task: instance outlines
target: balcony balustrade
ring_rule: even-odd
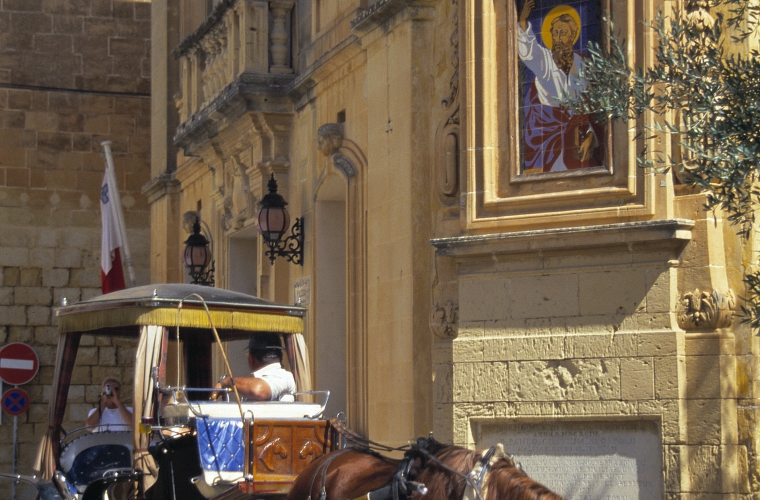
[[[221,0],[200,27],[182,41],[175,51],[180,67],[180,90],[175,99],[182,125],[214,101],[227,88],[243,80],[252,80],[244,76],[285,75],[293,73],[291,62],[291,16],[294,0],[263,1],[259,0]]]

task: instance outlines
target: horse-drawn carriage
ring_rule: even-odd
[[[304,308],[273,304],[252,296],[209,287],[165,284],[136,287],[61,307],[57,312],[60,336],[49,413],[49,428],[36,459],[42,478],[17,478],[37,484],[41,498],[75,500],[109,498],[191,499],[284,496],[298,473],[312,460],[335,447],[330,424],[322,415],[329,394],[309,391],[308,359],[302,335]],[[66,434],[62,426],[81,338],[86,337],[130,339],[135,351],[132,407],[134,419],[133,427],[82,428]],[[209,401],[216,378],[212,376],[212,344],[244,339],[259,332],[275,332],[281,337],[285,354],[283,362],[293,373],[298,390],[293,401],[246,402],[228,389],[218,401]],[[229,374],[230,366],[224,357],[223,371]],[[88,340],[88,346],[99,341]]]
[[[323,413],[329,393],[311,392],[305,343],[302,336],[304,308],[274,304],[251,296],[209,287],[165,284],[131,288],[57,309],[60,335],[49,410],[49,426],[36,458],[41,477],[0,474],[0,478],[33,486],[39,500],[206,500],[284,499],[291,500],[350,500],[372,492],[371,500],[406,500],[426,493],[429,486],[432,500],[560,499],[528,478],[503,451],[481,454],[455,446],[446,446],[429,437],[407,445],[403,461],[377,454],[376,444],[354,434],[338,421],[325,419]],[[65,434],[62,425],[82,337],[89,335],[130,339],[135,345],[133,388],[133,425],[129,428],[84,428]],[[281,337],[286,355],[284,361],[293,374],[298,388],[293,401],[241,402],[236,391],[227,391],[221,401],[208,398],[220,390],[214,388],[212,344],[243,339],[264,332],[275,332]],[[220,350],[226,374],[233,375],[227,358]],[[354,447],[337,446],[348,440]]]

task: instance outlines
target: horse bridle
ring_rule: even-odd
[[[435,441],[431,435],[428,439],[419,438],[416,443],[410,443],[402,447],[393,448],[370,440],[352,431],[340,422],[331,420],[331,426],[348,441],[353,442],[355,446],[348,447],[333,453],[322,463],[313,476],[309,489],[307,500],[311,500],[311,495],[317,476],[321,476],[321,488],[318,500],[327,500],[326,483],[327,472],[333,460],[348,450],[356,451],[383,458],[377,450],[388,452],[393,451],[404,451],[404,457],[389,484],[366,494],[364,498],[371,500],[407,500],[416,492],[422,495],[427,494],[427,489],[424,484],[414,481],[410,474],[416,458],[420,458],[423,462],[420,468],[424,467],[424,460],[434,456],[425,447]]]
[[[422,453],[426,454],[429,460],[450,473],[463,479],[467,485],[463,494],[463,500],[484,500],[483,488],[483,484],[493,464],[495,455],[498,453],[497,459],[504,458],[510,462],[512,466],[524,473],[522,465],[514,459],[512,455],[504,452],[502,445],[494,445],[485,453],[480,458],[473,469],[468,474],[464,474],[448,466],[432,454],[423,449],[418,450]],[[468,486],[474,494],[474,498],[468,499],[467,488]]]

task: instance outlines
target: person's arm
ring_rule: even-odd
[[[535,7],[535,0],[525,0],[522,8],[520,12],[518,21],[519,25],[523,32],[527,31],[528,27],[528,19],[532,11]]]
[[[86,420],[86,427],[92,427],[98,425],[102,411],[103,407],[103,400],[101,399],[100,403],[100,408],[96,408],[91,410]]]
[[[536,79],[541,81],[551,79],[551,72],[557,66],[553,61],[551,51],[547,48],[539,44],[533,31],[531,24],[526,21],[524,30],[518,23],[517,36],[517,41],[518,57],[522,63],[532,71],[536,75]]]
[[[124,422],[129,425],[133,425],[133,415],[131,411],[117,398],[115,398],[115,403],[117,407]]]
[[[272,391],[270,386],[265,380],[254,377],[234,377],[234,381],[240,396],[250,400],[261,401],[270,401],[272,398]],[[218,387],[227,388],[232,388],[232,378],[226,377],[217,384]]]

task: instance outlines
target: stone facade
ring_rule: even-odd
[[[148,283],[149,206],[140,189],[149,180],[150,124],[150,3],[126,1],[56,1],[24,0],[3,2],[0,12],[0,237],[0,344],[23,342],[30,344],[40,357],[40,371],[33,381],[24,386],[32,401],[30,410],[19,418],[19,473],[30,473],[38,442],[47,428],[48,404],[58,337],[54,308],[65,298],[70,302],[100,294],[100,217],[99,198],[105,163],[100,142],[111,139],[116,169],[138,283]],[[117,341],[102,344],[85,337],[72,383],[64,426],[68,431],[82,426],[88,410],[96,405],[100,383],[109,374],[125,379],[126,398],[131,397],[131,372],[135,346]],[[13,442],[13,418],[3,414],[0,444],[9,450]],[[11,453],[0,455],[0,471],[11,472]]]
[[[516,34],[519,2],[488,3],[475,0],[336,2],[219,0],[208,10],[189,0],[154,1],[155,26],[153,80],[168,82],[154,94],[154,107],[168,111],[165,127],[154,121],[154,142],[166,145],[153,155],[152,180],[146,187],[152,214],[151,270],[154,281],[179,277],[179,250],[188,233],[181,221],[200,215],[213,242],[218,286],[309,307],[306,333],[316,386],[332,389],[351,427],[375,440],[396,446],[433,429],[440,440],[478,447],[485,429],[511,429],[526,424],[609,427],[612,423],[656,433],[656,454],[662,458],[656,484],[663,498],[746,497],[757,491],[756,395],[756,337],[734,316],[747,263],[754,260],[756,241],[740,241],[719,214],[702,211],[703,195],[686,190],[673,176],[637,168],[637,126],[614,125],[607,131],[609,148],[603,169],[526,177],[520,170]],[[304,261],[302,267],[278,258],[271,266],[256,230],[257,206],[273,173],[291,214],[304,220]],[[614,15],[635,61],[648,61],[654,48],[640,21],[650,18],[662,2],[649,0],[635,10],[624,2],[602,2]]]

